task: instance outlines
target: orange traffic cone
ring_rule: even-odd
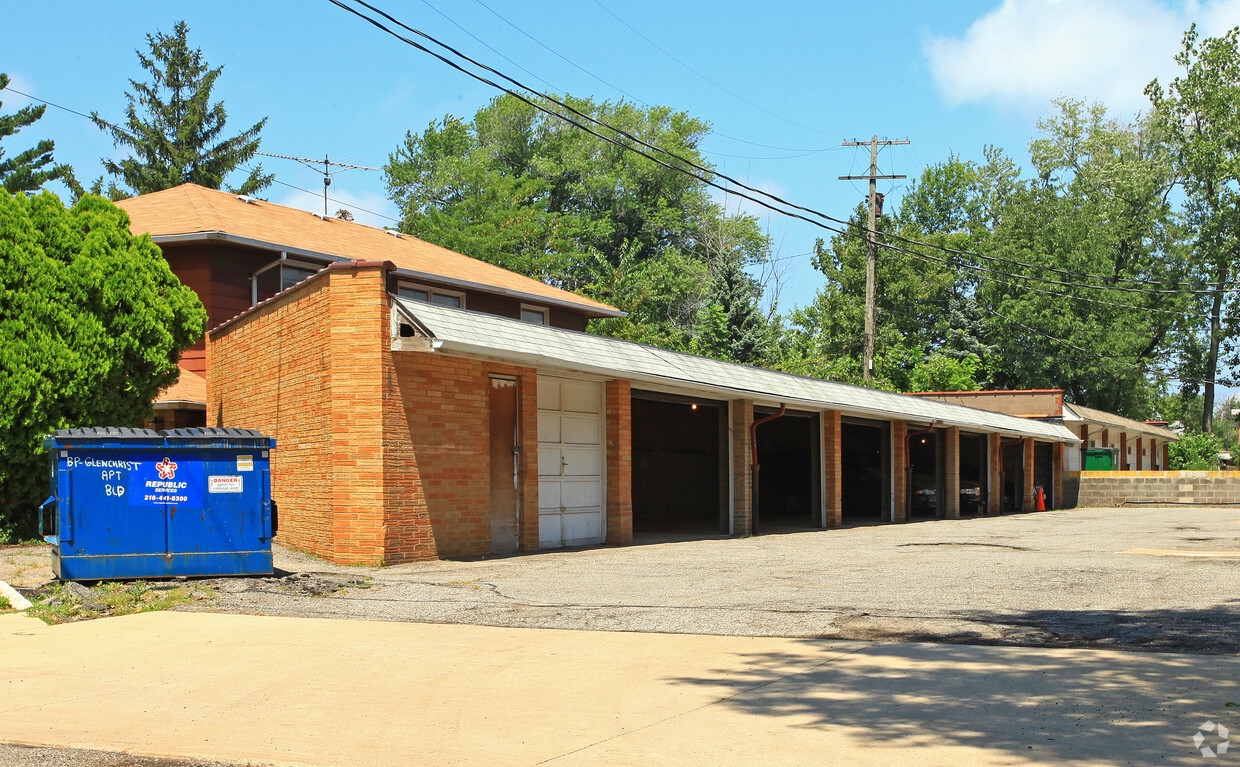
[[[1046,511],[1045,499],[1042,487],[1037,485],[1036,490],[1036,498],[1035,511]]]

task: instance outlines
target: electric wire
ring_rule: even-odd
[[[536,90],[466,55],[428,34],[413,28],[363,0],[351,0],[406,30],[433,43],[475,66],[489,72],[523,90],[571,112],[579,117],[649,149],[672,158],[708,176],[720,178],[737,187],[772,200],[781,205],[860,231],[852,236],[865,236],[865,227],[786,200],[779,196],[750,186],[715,169],[706,168],[690,159],[649,143],[629,133],[581,112],[568,104]],[[727,188],[713,181],[661,160],[613,138],[605,136],[510,89],[473,72],[411,40],[339,0],[327,0],[333,4],[355,15],[403,42],[436,58],[464,74],[507,93],[551,116],[561,119],[597,137],[628,151],[636,153],[674,171],[688,175],[710,186],[749,200],[781,214],[842,234],[839,230],[770,203]],[[1024,267],[1105,280],[1114,279],[1105,276],[1041,266],[947,247],[888,233],[887,237],[909,244],[925,247],[960,256],[970,256]],[[1023,275],[1000,273],[1015,279],[1027,279],[1071,287],[1132,292],[1178,294],[1190,293],[1212,295],[1219,291],[1214,288],[1206,290],[1156,290],[1059,282]],[[1143,284],[1175,284],[1133,278],[1113,278]]]
[[[646,36],[598,0],[592,0],[596,5],[622,25],[660,52],[688,71],[727,94],[767,115],[800,128],[836,138],[842,138],[842,136],[796,122],[766,109],[736,93],[694,69]]]

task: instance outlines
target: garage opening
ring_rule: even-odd
[[[985,435],[961,433],[959,438],[960,466],[959,486],[960,490],[960,516],[973,516],[985,514],[988,495],[988,440]]]
[[[914,430],[908,438],[909,478],[908,496],[910,500],[910,518],[931,518],[942,516],[944,512],[943,499],[942,464],[940,453],[942,434],[940,430],[918,433],[923,430]]]
[[[759,506],[758,528],[760,532],[776,532],[821,527],[820,462],[820,446],[818,418],[817,414],[786,412],[783,416],[759,425],[756,430],[757,450],[760,469],[758,490]],[[755,412],[755,419],[778,412],[759,408]]]
[[[889,520],[890,454],[887,425],[881,423],[846,420],[841,425],[841,442],[840,453],[842,486],[841,490],[842,524],[871,524]]]
[[[1056,501],[1053,497],[1054,446],[1050,443],[1034,443],[1034,473],[1035,495],[1036,499],[1036,487],[1040,486],[1043,492],[1046,509],[1056,508]]]
[[[632,398],[632,493],[634,534],[713,535],[728,532],[727,496],[726,404],[652,392],[634,392]]]
[[[1024,463],[1024,449],[1022,440],[1014,440],[1010,442],[1005,440],[1002,447],[1002,472],[1001,476],[1002,488],[1001,496],[1002,502],[1002,512],[1007,513],[1023,511]]]

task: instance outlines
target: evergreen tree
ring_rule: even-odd
[[[106,200],[88,194],[69,210],[50,191],[31,197],[0,192],[0,543],[15,525],[21,534],[30,534],[37,505],[47,493],[47,459],[41,448],[41,437],[56,429],[83,426],[137,426],[150,414],[153,397],[177,380],[179,354],[202,337],[207,316],[195,292],[180,283],[148,236],[133,237],[126,213]]]
[[[748,364],[761,364],[766,358],[770,342],[769,327],[759,308],[761,289],[754,278],[745,271],[739,259],[727,258],[714,265],[705,307],[699,315],[697,333],[692,345],[693,351],[706,356]]]
[[[54,144],[52,140],[44,139],[33,147],[6,160],[4,150],[0,147],[0,187],[12,194],[37,191],[46,183],[53,180],[62,180],[72,188],[77,187],[69,165],[52,165]],[[46,110],[46,105],[27,106],[11,115],[0,115],[0,139],[11,136],[40,119]],[[0,91],[8,86],[10,79],[6,74],[0,72]]]
[[[244,132],[230,138],[222,138],[227,116],[222,102],[210,103],[211,91],[224,67],[209,68],[199,48],[191,50],[186,41],[188,26],[180,20],[171,34],[146,35],[151,55],[136,51],[141,64],[152,76],[149,84],[130,80],[134,92],[124,94],[128,103],[124,126],[112,125],[92,111],[92,118],[99,127],[111,134],[116,145],[130,148],[132,156],[117,162],[103,158],[104,167],[115,179],[108,190],[113,199],[164,190],[187,182],[221,190],[228,175],[253,158],[259,147],[259,133],[268,118],[264,118]],[[253,194],[270,185],[273,175],[262,173],[261,165],[254,167],[240,186],[230,191],[240,194]]]

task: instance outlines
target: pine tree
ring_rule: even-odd
[[[54,144],[52,140],[45,139],[40,141],[33,147],[6,160],[4,150],[0,147],[0,187],[12,194],[37,191],[46,183],[53,180],[63,180],[73,189],[76,185],[70,167],[66,165],[52,165]],[[10,136],[40,119],[46,110],[46,105],[27,106],[11,115],[0,115],[0,140]],[[8,87],[10,79],[5,73],[0,73],[0,92]]]
[[[222,102],[210,103],[211,91],[224,67],[209,68],[200,49],[190,49],[186,41],[188,26],[180,20],[171,35],[147,35],[150,56],[137,51],[139,62],[151,75],[149,84],[130,80],[134,93],[126,92],[126,118],[123,126],[112,125],[93,112],[91,117],[100,128],[111,134],[116,145],[130,148],[132,157],[116,162],[103,158],[104,169],[115,178],[108,192],[113,198],[144,194],[191,183],[215,189],[223,188],[226,176],[253,158],[259,147],[259,133],[268,118],[264,118],[244,132],[230,138],[221,138],[227,116]],[[256,165],[239,187],[229,190],[239,194],[253,194],[269,185],[273,177]]]

